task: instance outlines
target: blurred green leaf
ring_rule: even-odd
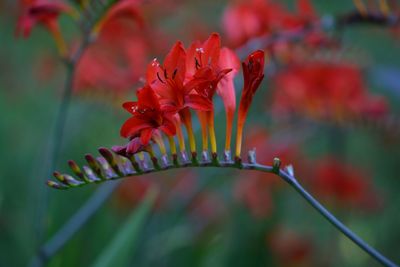
[[[133,255],[141,230],[145,225],[145,222],[149,215],[157,194],[156,190],[150,189],[143,201],[129,216],[125,224],[115,236],[111,243],[104,250],[99,256],[92,267],[127,266],[128,259]]]

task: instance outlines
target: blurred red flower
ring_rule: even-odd
[[[226,36],[231,45],[235,47],[239,46],[255,38],[262,37],[267,37],[272,35],[276,32],[289,31],[302,31],[304,28],[308,27],[318,19],[317,15],[309,0],[297,0],[297,12],[291,12],[279,2],[260,0],[251,0],[249,1],[236,1],[230,4],[225,10],[223,18],[223,25]],[[318,31],[314,30],[308,33],[305,37],[305,42],[312,44],[320,43],[322,35]]]
[[[354,115],[359,116],[361,115],[379,117],[387,113],[387,104],[382,97],[372,95],[368,92],[362,76],[361,70],[354,65],[345,63],[317,62],[295,65],[277,75],[275,79],[275,88],[273,99],[272,108],[276,116],[296,113],[318,118],[327,118],[342,119]]]
[[[144,67],[147,63],[149,51],[153,48],[153,41],[154,33],[149,39],[147,32],[140,8],[136,3],[137,1],[121,1],[114,6],[105,17],[97,26],[95,30],[97,35],[96,40],[92,43],[89,46],[78,63],[76,77],[74,83],[74,89],[78,92],[100,92],[115,96],[124,93],[134,85],[138,83],[140,77],[143,77],[145,73]]]
[[[278,266],[283,266],[287,267],[294,266],[313,266],[311,259],[312,254],[313,250],[313,246],[312,242],[309,238],[301,236],[292,230],[286,229],[281,227],[271,232],[267,237],[267,245],[272,251],[276,257],[278,261]]]
[[[24,38],[29,36],[31,31],[34,26],[39,25],[46,27],[50,32],[54,33],[55,31],[59,31],[59,28],[57,20],[61,13],[67,13],[71,11],[71,9],[68,5],[64,3],[59,1],[41,0],[20,0],[21,10],[21,14],[18,20],[17,29],[17,34],[22,34]]]
[[[363,208],[366,210],[376,210],[381,204],[381,200],[379,196],[371,183],[371,179],[366,174],[352,166],[349,166],[332,158],[325,158],[313,164],[315,169],[314,175],[312,180],[310,180],[311,185],[318,196],[328,201],[332,201],[334,205],[337,204],[341,207],[352,207]]]

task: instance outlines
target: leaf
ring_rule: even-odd
[[[95,267],[127,266],[127,262],[134,253],[141,230],[145,226],[145,222],[149,215],[152,207],[156,198],[157,193],[155,189],[151,189],[142,202],[129,216],[124,225],[111,242],[98,257],[96,261],[90,266]]]

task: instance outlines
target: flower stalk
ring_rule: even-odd
[[[354,233],[332,214],[307,191],[302,186],[294,176],[289,171],[285,171],[280,168],[282,162],[276,157],[272,166],[261,165],[256,162],[255,151],[249,151],[249,157],[250,161],[246,163],[241,162],[240,167],[236,162],[226,161],[220,161],[217,166],[211,160],[204,161],[200,161],[196,164],[190,161],[183,161],[178,164],[171,164],[167,162],[164,166],[159,165],[157,158],[153,155],[151,159],[153,167],[150,167],[145,158],[143,152],[138,153],[141,164],[135,167],[135,163],[121,156],[117,156],[104,158],[109,164],[100,165],[100,172],[97,165],[89,166],[95,174],[103,173],[107,175],[102,179],[94,179],[89,181],[85,180],[76,179],[71,176],[61,174],[56,171],[54,175],[59,182],[48,181],[47,185],[55,189],[65,190],[71,188],[83,186],[92,183],[97,183],[129,177],[141,175],[144,173],[153,173],[160,172],[175,168],[201,167],[230,168],[245,170],[254,170],[268,173],[272,173],[278,176],[286,182],[298,192],[312,207],[332,224],[337,229],[378,262],[387,267],[394,267],[398,266],[369,245]],[[100,148],[101,154],[105,154],[105,148]],[[119,169],[117,171],[111,167],[113,165]],[[76,170],[76,166],[73,166],[73,171]],[[120,163],[115,166],[115,161]]]

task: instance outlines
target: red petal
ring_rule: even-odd
[[[213,109],[213,105],[212,101],[205,97],[201,96],[197,94],[190,94],[185,97],[185,105],[196,110],[203,111],[209,111]]]
[[[193,42],[187,51],[186,56],[186,80],[191,79],[194,74],[195,74],[196,70],[196,63],[195,59],[197,55],[196,49],[200,47],[201,45],[202,44],[198,41],[194,42]]]
[[[156,110],[160,110],[159,101],[157,96],[153,89],[148,85],[147,85],[137,91],[137,95],[138,101],[139,104],[144,106],[151,107],[155,108]]]
[[[226,111],[227,115],[233,119],[233,114],[236,107],[236,100],[234,82],[234,78],[238,71],[240,67],[240,63],[239,59],[235,53],[231,50],[227,48],[221,48],[220,62],[219,64],[221,68],[229,68],[233,70],[228,73],[223,77],[219,83],[217,88],[217,92],[221,97],[223,101]]]
[[[176,69],[176,74],[174,75],[178,76],[181,81],[183,80],[185,76],[186,66],[186,53],[184,49],[183,44],[179,41],[178,41],[169,52],[164,61],[164,66],[167,72],[168,78],[173,78],[169,76],[172,76]]]
[[[174,122],[171,120],[165,120],[163,125],[158,128],[163,131],[166,134],[170,136],[174,136],[176,134],[176,130]]]
[[[123,137],[127,138],[138,133],[140,131],[146,128],[150,128],[153,126],[152,125],[145,121],[139,119],[135,117],[131,117],[123,124],[120,130],[120,135]]]
[[[141,144],[145,146],[146,145],[148,144],[152,136],[153,130],[155,129],[151,128],[148,128],[141,131],[140,139],[141,143]]]
[[[202,57],[203,65],[206,66],[210,62],[212,66],[216,66],[218,63],[219,58],[220,54],[221,42],[219,34],[215,33],[214,33],[210,35],[210,37],[204,42],[203,47],[204,53]]]

